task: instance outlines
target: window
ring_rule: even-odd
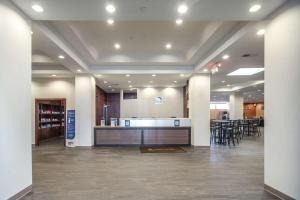
[[[222,110],[227,110],[229,109],[229,105],[228,102],[211,102],[210,104],[210,108],[211,110],[215,109]]]

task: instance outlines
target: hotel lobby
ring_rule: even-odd
[[[99,0],[0,0],[0,85],[1,97],[0,106],[0,200],[79,199],[128,200],[141,199],[146,200],[239,199],[300,199],[300,178],[299,174],[300,160],[299,134],[300,106],[300,2],[296,0],[175,0],[113,0],[109,1]]]

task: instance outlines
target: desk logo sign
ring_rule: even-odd
[[[174,120],[174,125],[175,127],[179,127],[180,125],[180,120]]]
[[[75,110],[67,110],[67,115],[66,132],[67,146],[74,146],[75,132]]]
[[[125,120],[125,127],[130,127],[130,120]]]

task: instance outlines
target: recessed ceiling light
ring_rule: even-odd
[[[204,70],[203,68],[203,72],[208,72],[208,69],[205,68]]]
[[[152,74],[152,77],[156,77],[156,74]]]
[[[50,76],[55,77],[58,75],[53,74]]]
[[[108,19],[107,22],[107,24],[112,25],[114,24],[114,20],[112,19]]]
[[[172,82],[177,83],[176,79],[175,81]]]
[[[183,22],[183,20],[181,19],[177,19],[176,22],[177,25],[181,25]]]
[[[225,86],[229,87],[232,85],[228,84]]]
[[[258,37],[259,36],[261,36],[265,34],[265,30],[263,29],[259,30],[257,32]]]
[[[116,9],[114,5],[110,4],[109,3],[106,7],[106,11],[109,13],[114,13]]]
[[[31,34],[33,34],[33,31],[31,31]]]
[[[227,81],[223,80],[222,83],[225,83]]]
[[[81,72],[81,69],[77,69],[77,72]]]
[[[66,58],[62,55],[59,55],[58,57],[59,59],[63,59]]]
[[[130,79],[128,82],[129,83],[131,83]]]
[[[119,43],[117,43],[114,45],[115,49],[120,49],[121,47]]]
[[[110,85],[107,87],[111,88],[113,86]]]
[[[165,45],[166,49],[171,49],[172,47],[173,46],[169,43],[168,43]]]
[[[228,60],[229,56],[230,55],[226,54],[222,56],[222,59],[226,60],[227,58]]]
[[[184,74],[180,74],[180,77],[184,77],[185,75]]]
[[[132,86],[133,85],[129,85],[130,89]]]
[[[256,74],[260,72],[264,71],[264,68],[240,68],[226,75],[231,76],[247,76]]]
[[[179,14],[185,14],[186,13],[188,9],[187,5],[183,4],[182,4],[178,6],[177,10]]]
[[[130,77],[130,74],[127,74],[124,76],[129,77]]]
[[[36,12],[41,13],[44,11],[43,7],[37,4],[33,4],[35,5],[32,5],[32,9]]]
[[[102,74],[99,74],[96,76],[101,77],[102,77]]]
[[[219,64],[218,62],[217,67],[221,67],[222,66],[220,62]]]
[[[109,83],[107,81],[103,81],[104,85],[105,84]]]
[[[261,9],[261,5],[257,4],[253,5],[252,7],[250,7],[249,11],[250,13],[254,13],[260,10]]]

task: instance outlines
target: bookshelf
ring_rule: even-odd
[[[66,116],[65,118],[66,108],[66,100],[64,99],[36,99],[35,112],[35,137],[36,145],[39,145],[41,141],[45,141],[54,138],[60,137],[65,135],[65,124]]]

